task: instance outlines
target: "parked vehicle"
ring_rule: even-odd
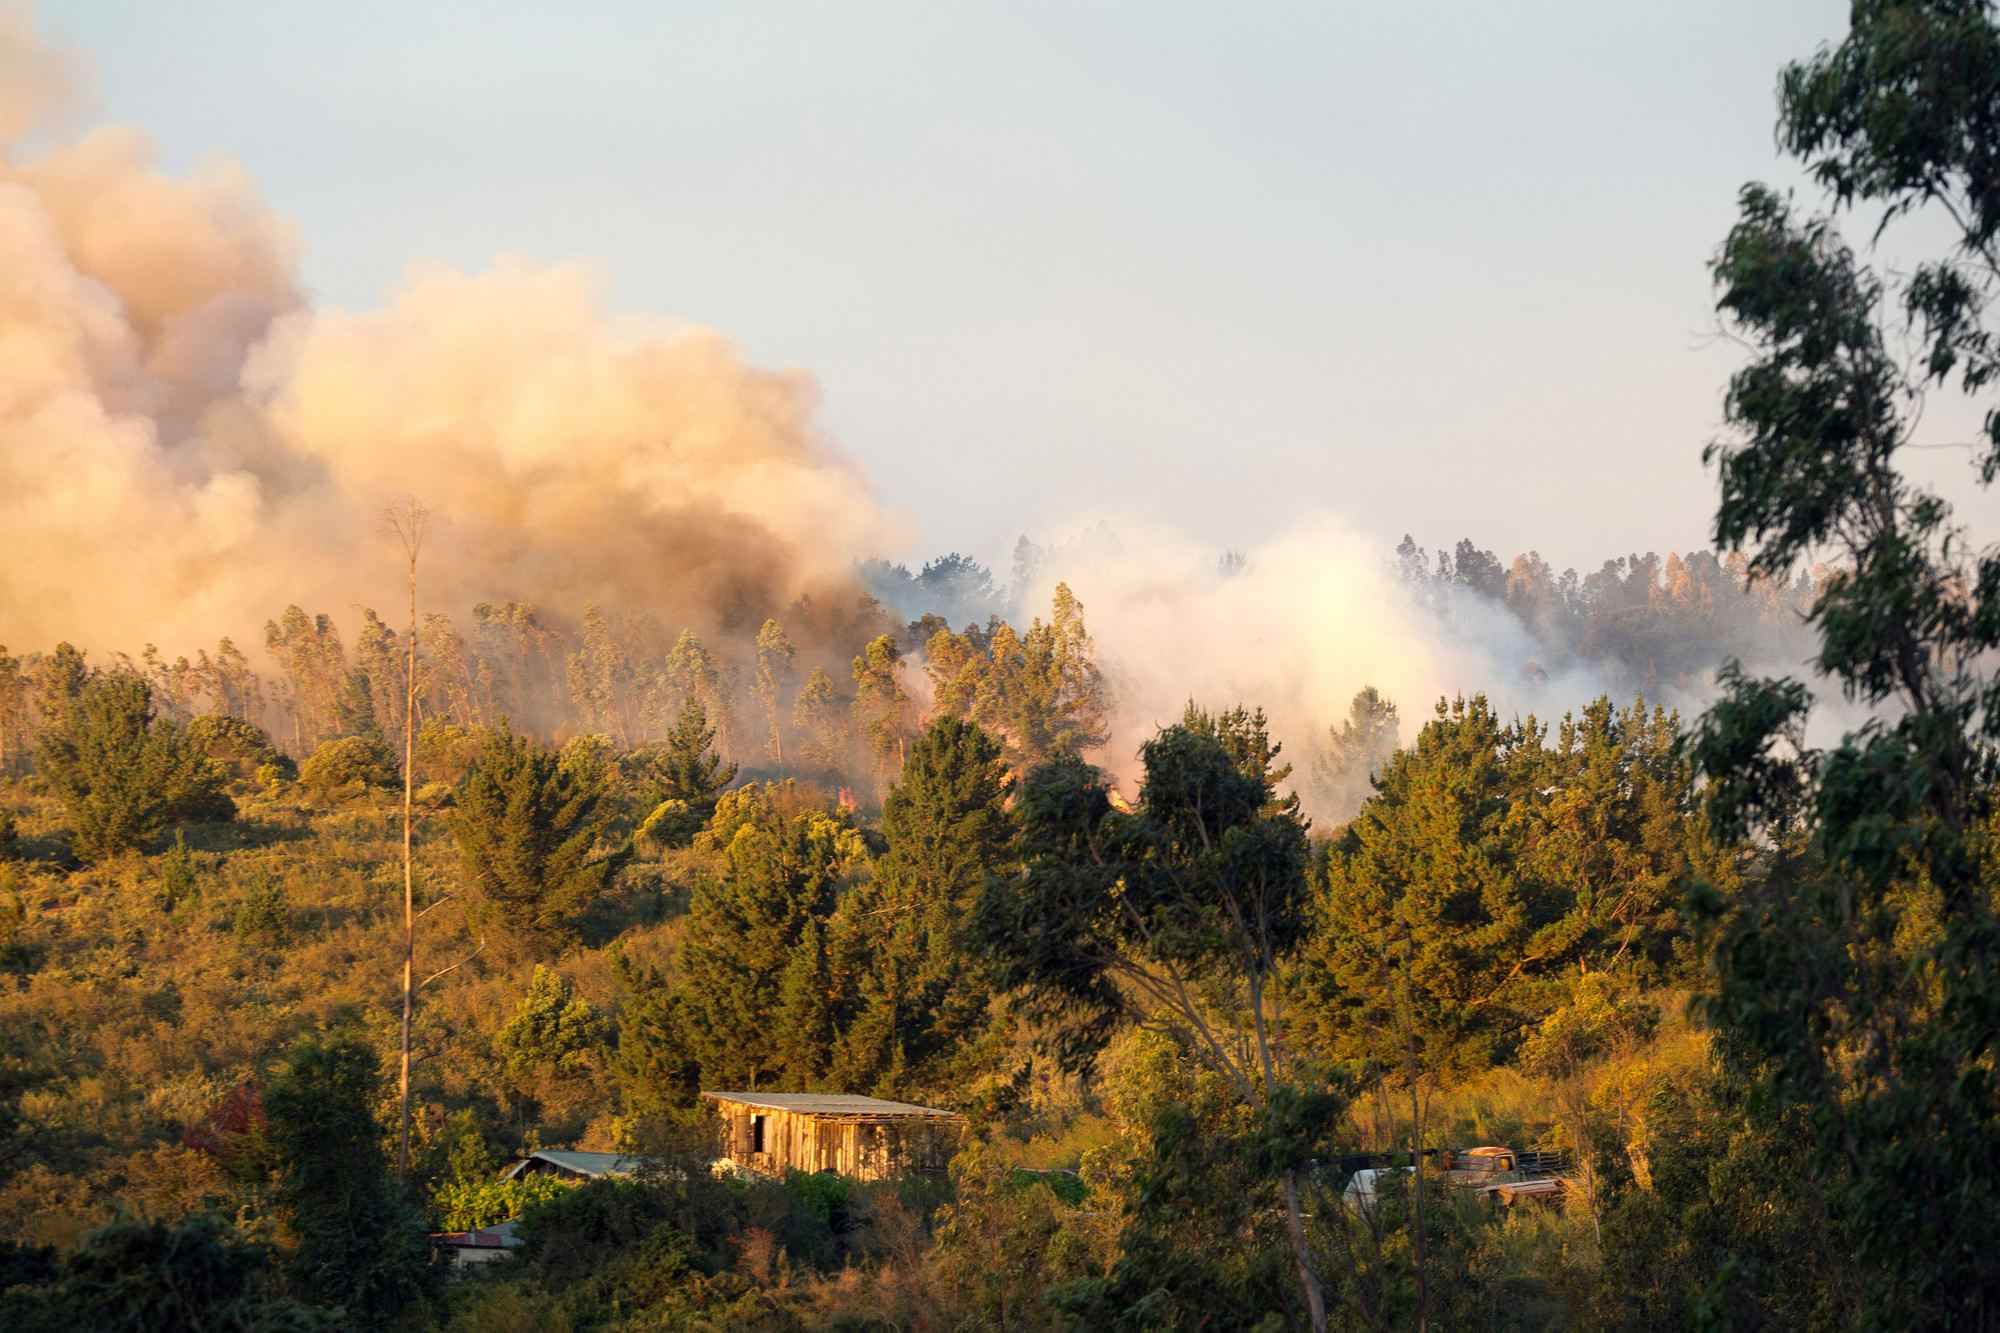
[[[1505,1146],[1491,1145],[1459,1149],[1425,1150],[1431,1166],[1449,1186],[1468,1190],[1506,1207],[1522,1202],[1553,1202],[1560,1199],[1567,1184],[1559,1175],[1564,1165],[1562,1153],[1541,1151],[1522,1152]],[[1379,1165],[1355,1168],[1342,1195],[1345,1204],[1358,1212],[1374,1208],[1380,1194],[1398,1178],[1408,1176],[1412,1167]],[[1384,1156],[1365,1160],[1386,1161]]]
[[[1383,1189],[1399,1178],[1409,1176],[1412,1167],[1363,1168],[1355,1171],[1342,1195],[1343,1203],[1352,1210],[1365,1213],[1373,1210]]]
[[[1563,1165],[1562,1154],[1550,1152],[1520,1152],[1508,1147],[1492,1145],[1447,1151],[1439,1156],[1446,1179],[1455,1186],[1470,1189],[1507,1207],[1523,1201],[1553,1202],[1560,1198],[1566,1185],[1559,1175]]]

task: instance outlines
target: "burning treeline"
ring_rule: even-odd
[[[1236,672],[1209,693],[1260,683],[1266,692],[1226,697],[1277,700],[1295,718],[1287,784],[1321,820],[1342,820],[1366,799],[1369,778],[1403,738],[1394,698],[1371,686],[1310,702],[1284,687],[1284,649],[1254,661],[1225,635],[1205,638],[1203,663],[1180,651],[1134,661],[1128,649],[1153,637],[1142,617],[1161,613],[1102,577],[1117,560],[1091,561],[1128,653],[1102,661],[1082,604],[1065,582],[1054,584],[1048,610],[1018,629],[999,613],[1008,601],[979,564],[956,554],[930,563],[919,576],[880,562],[861,571],[873,593],[850,588],[840,601],[802,596],[751,628],[728,624],[708,636],[656,616],[589,607],[560,619],[518,602],[475,604],[468,618],[426,610],[415,632],[420,777],[450,776],[479,732],[504,725],[554,744],[597,735],[615,752],[643,751],[663,740],[695,705],[720,754],[750,775],[790,775],[870,795],[897,772],[906,744],[937,714],[973,719],[1002,739],[1016,772],[1057,754],[1085,752],[1116,771],[1135,720],[1175,721],[1174,680],[1201,681],[1217,660]],[[1534,556],[1517,557],[1510,570],[1467,541],[1435,562],[1407,543],[1386,598],[1418,628],[1418,646],[1484,637],[1489,660],[1512,654],[1515,690],[1534,696],[1592,677],[1656,697],[1699,690],[1706,678],[1688,662],[1779,640],[1809,590],[1755,584],[1709,555],[1611,562],[1591,577],[1552,576]],[[97,654],[96,665],[143,675],[159,713],[178,722],[224,714],[254,723],[297,760],[343,737],[396,737],[404,725],[408,630],[364,606],[347,634],[336,617],[290,606],[246,644],[227,637],[191,655]],[[76,690],[80,661],[72,649],[14,655],[0,647],[0,772],[23,768],[36,726]],[[1193,633],[1257,610],[1275,573],[1231,560],[1215,570],[1216,587],[1184,586],[1177,604]],[[1030,584],[1065,551],[1044,552],[1024,542],[1016,582]],[[937,607],[906,619],[891,607]]]
[[[715,651],[689,627],[674,632],[652,617],[620,617],[588,607],[573,630],[558,629],[524,604],[476,605],[468,632],[443,612],[423,616],[416,641],[418,755],[442,756],[478,731],[504,727],[555,742],[596,735],[622,753],[657,743],[694,711],[720,751],[745,769],[869,787],[898,770],[905,749],[934,711],[978,720],[1004,739],[1017,768],[1101,743],[1109,702],[1078,603],[1059,585],[1050,616],[1019,631],[998,618],[956,632],[930,618],[900,626],[865,593],[850,607],[825,612],[805,598],[746,638],[722,636]],[[351,645],[331,617],[292,607],[264,627],[261,668],[233,640],[171,661],[150,648],[136,661],[121,654],[97,665],[144,678],[157,712],[178,723],[223,714],[254,723],[296,759],[343,738],[398,736],[404,729],[409,636],[367,608]],[[0,772],[21,764],[32,732],[76,693],[85,663],[66,643],[53,652],[19,659],[0,648]],[[914,643],[928,651],[917,665],[908,660]],[[843,658],[834,649],[847,642],[859,647]]]

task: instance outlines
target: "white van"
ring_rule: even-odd
[[[1367,1211],[1372,1209],[1382,1188],[1396,1176],[1407,1176],[1413,1168],[1405,1166],[1389,1168],[1364,1168],[1356,1171],[1343,1193],[1343,1201],[1348,1207],[1357,1211]]]

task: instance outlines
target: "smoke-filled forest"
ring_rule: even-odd
[[[1906,464],[1924,402],[1963,397],[1983,416],[1970,452],[1982,482],[2000,471],[1999,347],[1985,317],[2000,274],[2000,17],[1984,0],[1857,0],[1843,38],[1782,71],[1777,140],[1813,189],[1748,186],[1708,262],[1719,326],[1741,353],[1704,456],[1719,497],[1702,545],[1571,569],[1437,533],[1384,550],[1329,520],[1236,551],[1116,520],[1023,535],[1010,551],[893,562],[904,526],[819,425],[809,376],[754,367],[720,334],[613,318],[578,271],[507,261],[484,275],[422,269],[378,312],[321,310],[305,293],[291,232],[228,162],[170,174],[137,130],[65,131],[73,64],[0,8],[0,525],[15,553],[0,570],[0,1321],[15,1329],[1825,1329],[2000,1327],[2000,807],[1999,559]],[[728,1104],[834,1114],[854,1143],[886,1118],[934,1138],[800,1165],[774,1114],[731,1122]],[[1890,267],[1860,240],[1916,215],[1928,256]]]

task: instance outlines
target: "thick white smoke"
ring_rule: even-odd
[[[1344,719],[1355,692],[1371,684],[1398,705],[1403,742],[1412,740],[1440,698],[1484,693],[1504,716],[1555,718],[1616,687],[1581,672],[1544,672],[1534,640],[1505,608],[1463,598],[1446,621],[1423,607],[1398,583],[1379,546],[1328,518],[1289,529],[1226,567],[1215,548],[1125,516],[1090,521],[1053,545],[1028,601],[1046,607],[1055,582],[1064,580],[1079,598],[1114,690],[1113,732],[1099,760],[1129,788],[1138,775],[1137,750],[1159,727],[1178,721],[1190,700],[1212,712],[1238,705],[1263,708],[1311,814],[1325,822],[1342,820],[1352,811],[1314,808],[1309,766],[1329,725]]]
[[[106,651],[156,642],[174,651],[253,630],[289,602],[336,611],[393,601],[397,567],[382,529],[385,507],[415,496],[443,517],[425,564],[434,605],[517,599],[574,612],[593,599],[706,629],[762,615],[813,588],[845,581],[856,558],[895,548],[904,534],[813,424],[818,391],[806,374],[748,367],[729,341],[709,332],[608,318],[589,269],[503,261],[485,275],[419,270],[389,309],[362,315],[310,309],[301,297],[295,237],[231,163],[217,161],[182,179],[160,173],[143,133],[113,128],[34,151],[70,80],[20,14],[0,9],[0,522],[11,556],[0,570],[0,641],[27,650],[67,639]]]

